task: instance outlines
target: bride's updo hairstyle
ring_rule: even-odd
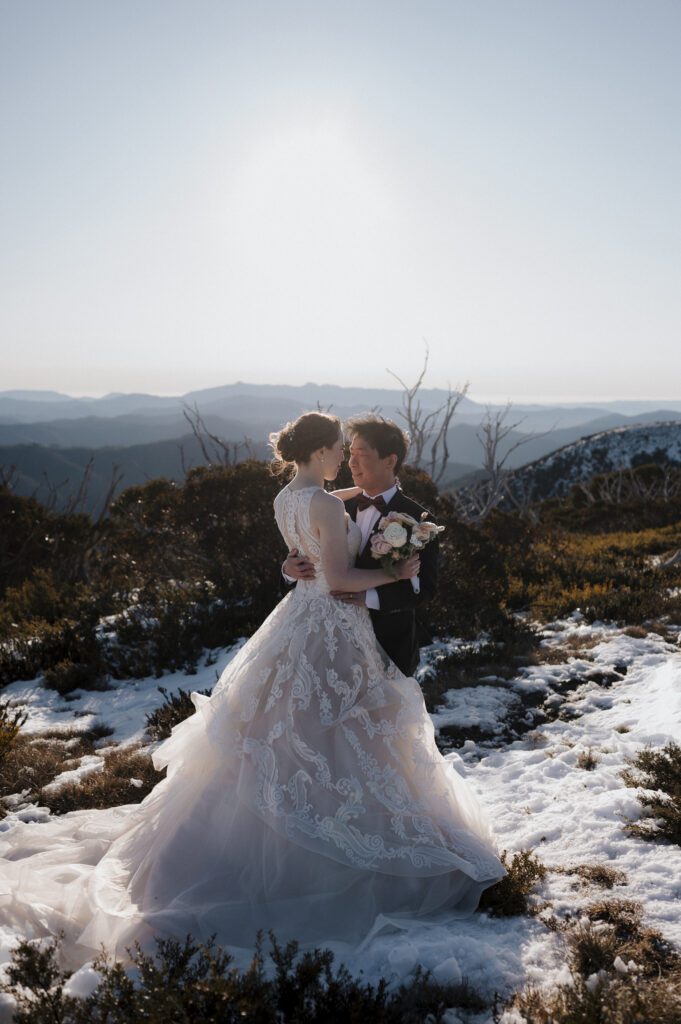
[[[326,413],[311,412],[302,414],[296,421],[287,423],[279,432],[274,432],[269,435],[269,442],[275,453],[270,467],[275,474],[280,474],[294,463],[305,464],[309,462],[313,452],[323,448],[331,448],[342,435],[340,418]]]

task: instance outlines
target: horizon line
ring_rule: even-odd
[[[248,387],[267,387],[300,388],[309,386],[324,387],[335,387],[343,390],[384,391],[397,391],[401,389],[375,385],[339,385],[326,382],[320,384],[314,381],[293,384],[289,383],[269,384],[238,380],[216,385],[194,388],[186,392],[110,391],[95,393],[75,393],[47,388],[16,387],[0,390],[0,395],[10,396],[14,392],[55,393],[74,400],[101,400],[109,396],[122,397],[133,395],[143,395],[159,398],[183,398],[185,394],[203,391],[211,391],[221,387],[231,387],[242,384]],[[545,406],[603,405],[621,402],[641,402],[650,403],[681,402],[681,397],[660,397],[620,396],[616,398],[600,396],[539,397],[535,395],[527,395],[512,397],[493,394],[474,398],[469,392],[464,396],[476,405],[504,405],[508,403],[515,404]],[[445,386],[423,386],[423,391],[446,390]]]

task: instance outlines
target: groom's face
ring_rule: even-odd
[[[377,450],[370,445],[368,441],[359,434],[354,434],[351,440],[348,464],[355,485],[360,487],[372,496],[379,494],[391,487],[395,481],[395,474],[394,467],[396,459],[396,455],[390,455],[382,459]]]

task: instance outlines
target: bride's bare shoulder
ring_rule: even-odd
[[[320,488],[320,489],[313,494],[310,506],[310,510],[313,515],[318,518],[327,520],[336,518],[344,512],[344,506],[342,500],[331,493]]]

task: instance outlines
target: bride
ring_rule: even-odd
[[[337,601],[329,591],[355,592],[395,583],[387,571],[353,569],[361,532],[343,510],[345,492],[327,493],[323,484],[336,478],[344,454],[339,419],[322,413],[306,413],[273,438],[279,460],[295,464],[296,474],[275,498],[274,513],[284,541],[314,563],[315,579],[299,581],[225,669],[210,695],[190,694],[197,712],[179,724],[152,754],[154,766],[168,774],[140,804],[100,811],[81,811],[37,826],[16,822],[0,839],[5,861],[0,878],[0,902],[6,922],[21,925],[24,935],[66,929],[65,954],[74,963],[87,961],[102,944],[121,959],[134,940],[153,952],[153,936],[211,938],[230,948],[252,949],[257,929],[273,930],[279,940],[298,939],[302,945],[361,942],[377,922],[418,918],[443,909],[457,917],[473,913],[482,891],[504,875],[485,816],[468,784],[439,752],[418,682],[400,672],[378,645],[366,607]],[[418,573],[418,556],[396,564],[399,579]]]

